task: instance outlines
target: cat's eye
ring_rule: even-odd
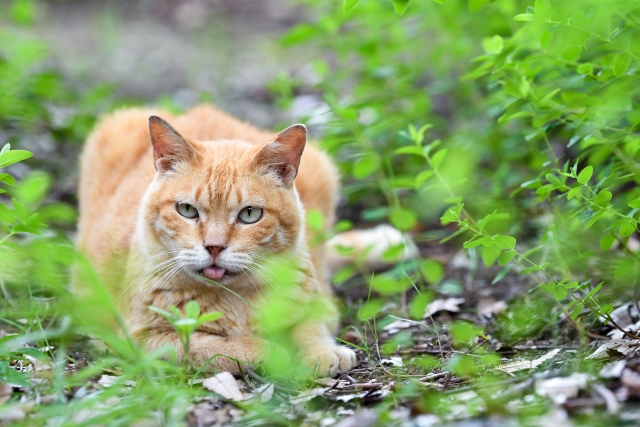
[[[264,209],[257,207],[253,207],[249,206],[242,209],[238,215],[238,220],[243,223],[248,224],[252,224],[256,222],[261,218]]]
[[[195,218],[199,216],[197,209],[193,206],[189,204],[183,203],[178,203],[177,205],[177,209],[178,213],[184,217],[189,218]]]

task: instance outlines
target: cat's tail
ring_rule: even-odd
[[[418,249],[408,236],[390,225],[382,224],[373,228],[364,230],[353,230],[337,234],[326,242],[326,260],[329,271],[333,273],[350,264],[354,264],[366,270],[373,271],[388,267],[395,263],[415,257],[419,255]]]

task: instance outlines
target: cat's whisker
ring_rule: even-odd
[[[150,276],[156,273],[166,266],[171,265],[171,263],[176,261],[176,258],[171,258],[168,260],[166,260],[158,264],[155,264],[145,270],[133,279],[126,287],[118,297],[119,299],[130,289],[137,283],[141,280],[145,278],[145,276]]]
[[[127,303],[129,303],[134,297],[138,298],[145,291],[145,295],[142,301],[146,300],[147,297],[152,290],[155,289],[156,285],[155,283],[151,283],[151,279],[154,277],[162,276],[166,275],[168,271],[172,270],[177,267],[179,260],[172,258],[170,263],[160,266],[153,273],[153,277],[150,276],[146,278],[146,280],[143,285],[138,287],[129,297]]]
[[[153,255],[147,256],[144,258],[132,263],[128,263],[120,272],[121,273],[139,264],[150,260],[151,259],[170,254],[176,254],[182,251],[179,249],[175,250],[169,250],[158,253]]]
[[[169,267],[168,266],[169,272],[165,271],[161,273],[163,283],[169,282],[167,278],[175,274],[175,272],[182,269],[182,265],[179,259],[174,259],[176,262]],[[135,309],[136,311],[140,309],[143,304],[147,304],[147,299],[151,293],[157,288],[160,283],[155,282],[151,285],[143,297],[139,299],[139,301]]]
[[[266,287],[274,291],[280,290],[280,286],[276,283],[268,276],[264,272],[259,270],[255,265],[247,267]]]
[[[247,270],[242,270],[242,273],[250,280],[253,285],[256,292],[258,292],[258,288],[257,286],[251,277],[246,271]]]

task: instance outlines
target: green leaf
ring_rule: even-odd
[[[506,265],[508,263],[515,257],[516,253],[515,251],[509,251],[507,252],[503,252],[500,256],[498,260],[498,265],[502,266]]]
[[[412,318],[417,319],[422,319],[425,313],[426,306],[433,300],[433,295],[428,292],[423,292],[425,293],[415,295],[412,300],[409,308],[409,312]]]
[[[9,151],[11,146],[10,143],[6,143],[0,151],[0,155],[4,154],[4,153]]]
[[[307,223],[310,229],[315,232],[320,232],[324,230],[324,218],[322,212],[318,209],[311,209],[307,211]]]
[[[494,210],[494,212],[485,216],[480,222],[479,225],[478,229],[481,233],[483,231],[485,227],[493,218],[497,213],[498,212]]]
[[[593,289],[587,294],[585,298],[589,298],[594,296],[599,292],[602,287],[604,283],[604,282],[605,281],[601,282]]]
[[[496,237],[495,236],[494,240],[496,244],[500,249],[507,250],[512,250],[515,248],[516,240],[514,237],[504,235],[500,235]]]
[[[0,202],[0,221],[3,221],[9,223],[13,223],[15,219],[15,217],[14,213],[2,204]]]
[[[390,216],[390,220],[392,224],[398,229],[402,231],[410,229],[414,227],[417,221],[416,215],[410,210],[402,208],[398,208],[391,211]]]
[[[551,7],[550,0],[535,0],[534,7],[535,12],[538,18],[545,20],[551,19]]]
[[[578,65],[576,69],[576,71],[580,74],[584,74],[593,75],[593,64],[589,63],[583,63],[579,65]]]
[[[10,165],[29,158],[32,157],[32,153],[28,151],[24,150],[12,150],[0,154],[0,169]]]
[[[533,21],[537,18],[536,17],[535,15],[526,13],[527,14],[522,14],[516,15],[513,19],[517,21],[527,22],[529,21]]]
[[[185,316],[189,318],[196,319],[200,314],[200,307],[197,301],[193,300],[190,300],[185,306]]]
[[[539,102],[539,103],[541,106],[545,106],[560,90],[559,88],[556,88],[543,97]]]
[[[583,305],[582,303],[578,303],[574,308],[571,313],[570,317],[575,320],[581,313],[583,309]]]
[[[571,189],[567,194],[567,199],[570,200],[573,198],[580,192],[581,188],[582,187],[578,187]]]
[[[333,282],[336,284],[340,284],[344,282],[357,273],[357,270],[355,266],[350,265],[344,267],[337,272],[333,275]]]
[[[27,347],[11,352],[11,354],[16,355],[30,356],[31,357],[42,362],[51,362],[51,358],[46,354],[39,350],[31,347]]]
[[[216,320],[223,316],[223,312],[210,312],[208,313],[202,314],[198,319],[198,323],[201,324],[208,323]]]
[[[588,221],[584,228],[585,231],[595,224],[595,222],[599,220],[600,218],[604,213],[603,209],[592,216]]]
[[[456,321],[451,325],[450,330],[451,334],[455,341],[463,342],[468,344],[472,344],[471,342],[477,335],[482,330],[470,323],[463,321]]]
[[[407,278],[401,277],[392,277],[388,275],[384,274],[380,274],[373,277],[370,282],[371,288],[381,294],[386,295],[393,295],[398,294],[404,292],[407,288],[411,286],[411,282]]]
[[[30,387],[29,383],[23,375],[14,369],[10,367],[7,361],[0,361],[0,381],[8,383],[16,384],[26,388]]]
[[[423,262],[420,267],[421,271],[428,283],[435,284],[439,282],[444,276],[444,268],[441,263],[435,260],[430,259]]]
[[[487,37],[483,38],[482,42],[482,46],[485,51],[489,54],[495,55],[501,53],[504,47],[504,42],[503,38],[499,35],[495,35],[492,37]]]
[[[565,288],[561,286],[558,286],[554,289],[553,294],[554,298],[558,301],[564,300],[567,296],[568,292]]]
[[[579,183],[584,185],[587,184],[592,176],[593,172],[593,167],[591,166],[587,166],[579,174],[577,179]]]
[[[610,191],[604,190],[599,193],[598,193],[594,199],[594,203],[598,206],[602,207],[606,207],[610,205],[610,202],[612,198],[612,194]]]
[[[502,124],[517,118],[524,117],[529,117],[532,115],[531,112],[527,111],[522,111],[512,114],[505,114],[498,118],[497,122],[498,124]]]
[[[463,247],[468,249],[469,248],[477,247],[486,243],[489,242],[493,243],[493,241],[490,236],[485,236],[478,239],[465,242],[464,241]]]
[[[615,236],[610,235],[609,235],[602,237],[600,240],[600,246],[603,250],[607,250],[610,249],[613,244],[616,240]]]
[[[382,312],[383,306],[384,308],[385,301],[380,299],[373,299],[368,301],[359,308],[358,313],[358,319],[365,320],[369,318],[374,317]]]
[[[502,251],[497,245],[494,245],[489,247],[484,247],[482,251],[482,256],[483,262],[485,266],[489,267],[493,265],[500,255]]]
[[[578,287],[579,285],[577,281],[573,281],[564,285],[566,289],[573,289]]]
[[[636,198],[638,199],[635,199],[630,202],[629,202],[628,206],[632,208],[640,208],[640,198]]]
[[[16,23],[24,25],[32,23],[35,19],[36,13],[38,6],[34,0],[14,0],[11,6],[10,11],[10,16]]]
[[[153,306],[149,306],[148,309],[164,317],[171,322],[172,321],[174,320],[174,315],[171,313],[165,310],[158,307]]]
[[[635,232],[636,228],[635,224],[634,224],[630,222],[627,222],[621,226],[620,229],[620,234],[625,237],[629,236]]]
[[[174,327],[176,327],[182,329],[190,329],[197,326],[197,319],[193,318],[182,318],[175,320],[173,323]]]
[[[393,0],[393,5],[395,10],[398,14],[403,15],[405,12],[410,0]]]
[[[631,54],[627,52],[621,52],[615,57],[613,65],[613,71],[615,76],[619,78],[624,75],[628,68],[631,62],[632,58]]]
[[[540,266],[536,265],[534,265],[534,266],[526,268],[521,271],[520,272],[521,276],[523,274],[527,274],[531,272],[538,271],[540,270]]]
[[[469,0],[468,5],[469,10],[473,13],[477,12],[484,7],[489,0]]]
[[[0,182],[2,182],[10,186],[14,186],[15,184],[15,179],[10,175],[6,173],[0,173]]]
[[[372,153],[370,153],[359,159],[355,164],[352,171],[352,175],[357,179],[361,179],[365,178],[374,172],[378,168],[380,161],[378,156]]]
[[[425,170],[418,174],[415,179],[415,188],[418,188],[431,177],[435,174],[433,170]]]
[[[401,242],[401,243],[393,245],[387,248],[382,254],[381,259],[385,262],[391,263],[395,263],[401,261],[405,250],[405,244]]]
[[[431,165],[433,169],[437,171],[441,163],[446,155],[448,150],[447,149],[443,149],[434,154],[431,161]]]
[[[358,2],[358,0],[345,0],[344,3],[343,8],[344,12],[347,12],[353,8]]]
[[[513,267],[514,266],[510,266],[508,267],[503,269],[498,273],[494,279],[493,279],[491,284],[494,285],[501,280],[510,272]]]
[[[424,152],[422,148],[423,147],[413,146],[404,146],[406,147],[402,147],[395,150],[394,151],[395,154],[413,154],[417,155],[421,157],[424,157]]]

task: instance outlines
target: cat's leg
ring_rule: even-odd
[[[189,348],[189,357],[190,363],[195,369],[206,365],[205,371],[212,372],[228,371],[234,374],[241,374],[239,365],[250,364],[257,364],[269,354],[271,347],[270,343],[266,341],[251,335],[240,335],[222,336],[201,332],[194,332],[191,336]],[[184,361],[184,351],[181,343],[175,331],[163,330],[148,333],[144,340],[145,346],[150,352],[168,344],[174,348],[179,362]]]
[[[328,325],[320,321],[309,321],[297,325],[292,331],[292,337],[300,352],[302,363],[313,371],[317,376],[334,376],[340,373],[347,371],[356,365],[356,357],[353,351],[345,347],[337,345]]]

